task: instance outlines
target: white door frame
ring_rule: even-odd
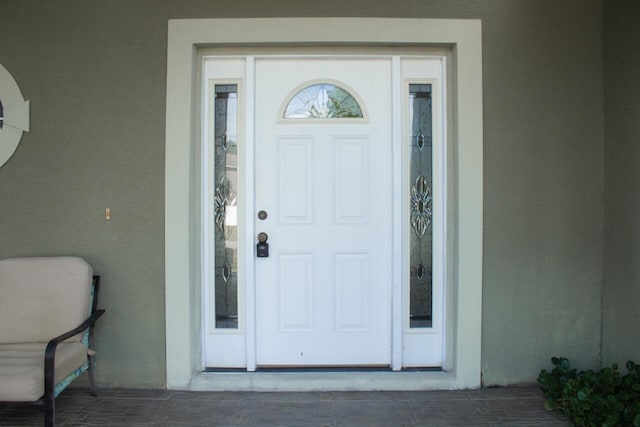
[[[223,46],[292,43],[324,45],[402,45],[447,46],[451,48],[454,68],[452,75],[452,149],[455,154],[449,181],[454,189],[450,205],[455,213],[450,224],[452,240],[448,251],[452,259],[450,283],[451,294],[447,302],[447,310],[453,317],[447,332],[447,371],[434,373],[396,373],[391,383],[374,385],[377,389],[392,388],[422,389],[479,387],[481,383],[482,217],[483,208],[481,26],[478,20],[385,19],[354,18],[277,18],[273,19],[202,19],[169,21],[167,84],[167,108],[165,162],[165,282],[167,387],[174,389],[202,388],[201,333],[202,299],[200,272],[199,188],[199,110],[198,76],[200,72],[197,52],[199,47],[211,45]],[[324,375],[317,383],[319,388],[333,388],[327,381],[330,376]],[[243,377],[250,387],[259,388],[254,379]],[[404,385],[396,383],[401,376],[407,379]],[[262,387],[275,388],[277,384],[268,382]]]
[[[203,287],[203,366],[221,368],[245,368],[250,372],[256,369],[254,361],[259,350],[254,332],[262,327],[256,316],[260,307],[246,305],[247,287],[252,300],[260,294],[261,286],[245,281],[246,272],[251,271],[258,282],[260,278],[255,271],[264,261],[255,261],[254,249],[255,235],[261,228],[261,222],[255,223],[255,212],[244,207],[253,205],[255,195],[245,191],[245,185],[256,182],[254,156],[247,157],[246,153],[259,152],[255,141],[244,139],[243,135],[253,132],[254,124],[243,120],[247,111],[261,111],[252,105],[256,96],[243,90],[248,74],[254,75],[253,64],[285,59],[318,60],[383,61],[389,69],[388,83],[392,99],[384,103],[384,109],[393,104],[389,121],[389,136],[393,153],[389,159],[390,187],[397,185],[389,195],[393,198],[386,203],[394,221],[389,218],[385,226],[392,237],[386,245],[394,256],[387,259],[399,280],[387,281],[390,292],[387,308],[394,341],[388,347],[389,366],[396,372],[406,367],[426,366],[447,368],[444,357],[445,300],[447,264],[446,259],[446,202],[448,192],[445,183],[447,160],[445,122],[446,52],[432,51],[428,54],[400,52],[396,48],[391,55],[387,49],[367,49],[366,53],[358,52],[357,48],[349,54],[326,53],[320,49],[288,49],[283,53],[259,53],[255,47],[252,55],[229,54],[218,49],[208,50],[202,54],[203,72],[201,83],[201,96],[210,100],[203,103],[201,157],[202,172],[209,178],[204,179],[200,199],[202,203],[201,224],[203,261],[201,271]],[[213,116],[211,100],[213,85],[235,83],[239,88],[237,120],[240,125],[238,145],[239,184],[238,191],[238,219],[240,242],[238,257],[238,308],[240,322],[237,329],[216,329],[212,295],[214,283],[213,260],[210,255],[214,252],[213,213],[212,153],[210,148],[213,142],[211,133]],[[433,287],[434,323],[431,329],[409,329],[409,271],[408,235],[412,233],[409,224],[409,163],[407,142],[409,137],[408,85],[412,82],[430,82],[433,86],[433,186],[436,196],[432,207],[434,220],[433,235]],[[401,289],[392,289],[393,284],[400,285]]]

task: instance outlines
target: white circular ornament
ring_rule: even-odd
[[[29,101],[25,101],[15,80],[9,72],[0,64],[0,167],[2,167],[10,158],[16,150],[22,136],[22,132],[29,132]]]

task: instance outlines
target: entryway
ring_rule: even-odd
[[[482,73],[481,22],[476,20],[332,18],[269,18],[265,19],[193,19],[169,20],[167,58],[167,107],[165,171],[165,295],[167,388],[173,389],[224,390],[341,389],[442,389],[476,387],[480,384],[482,273]],[[441,364],[442,371],[362,372],[340,373],[340,379],[327,372],[318,375],[263,373],[257,361],[257,261],[256,254],[257,222],[256,191],[256,96],[256,64],[270,56],[295,57],[317,56],[347,59],[386,56],[391,62],[391,189],[403,188],[391,195],[391,321],[390,366],[392,370]],[[407,97],[422,102],[430,97],[423,81],[408,82],[401,65],[406,58],[424,59],[442,57],[449,80],[441,83],[447,99],[443,116],[449,117],[441,131],[446,144],[442,161],[434,161],[432,194],[423,168],[412,178],[408,155],[397,141],[407,143]],[[231,238],[236,231],[237,240],[217,246],[238,252],[221,257],[217,268],[214,254],[215,242],[204,239],[215,235],[215,180],[222,177],[204,171],[220,171],[228,168],[206,168],[213,153],[208,133],[216,130],[202,128],[212,98],[209,91],[219,90],[220,100],[227,99],[230,113],[237,102],[238,152],[221,138],[214,143],[227,148],[229,171],[233,169],[235,155],[239,193],[234,207],[232,194],[221,191],[218,199],[226,208],[216,217]],[[444,259],[433,264],[431,273],[424,262],[414,263],[410,255],[410,234],[428,233],[426,202],[432,197],[433,257],[440,252]],[[445,284],[446,295],[433,295],[433,313],[414,311],[407,295],[413,278],[418,278],[418,288],[428,276]],[[208,85],[205,57],[224,60],[226,65],[217,67],[212,89]],[[443,322],[439,327],[440,346],[425,345],[425,341],[438,336],[424,332],[439,315]],[[215,275],[228,282],[226,297],[215,298]],[[203,373],[207,366],[238,369],[238,373]],[[437,348],[443,351],[432,360],[424,360],[423,348]],[[436,177],[446,177],[446,192],[437,197]],[[437,203],[442,203],[442,227],[437,226]],[[337,83],[331,76],[318,76],[322,83]],[[415,138],[415,146],[427,147],[426,138]],[[270,249],[275,251],[276,233],[269,236]],[[217,315],[208,308],[218,309],[217,300],[224,309]],[[428,247],[416,250],[425,259]],[[436,279],[438,264],[443,277]],[[418,213],[411,218],[409,208]],[[434,313],[439,306],[445,313]],[[214,353],[219,360],[208,360]]]
[[[442,368],[444,355],[446,243],[445,114],[445,60],[444,56],[352,55],[310,55],[208,56],[204,58],[203,98],[204,208],[204,247],[205,335],[205,367],[210,368],[298,368],[336,367],[401,369],[406,368]]]

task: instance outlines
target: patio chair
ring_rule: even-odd
[[[55,426],[55,398],[76,378],[88,369],[91,391],[95,396],[94,359],[95,352],[91,349],[94,323],[105,311],[97,308],[100,276],[93,276],[91,267],[80,257],[41,257],[37,258],[13,258],[0,261],[0,402],[26,402],[44,404],[44,426],[49,427]]]

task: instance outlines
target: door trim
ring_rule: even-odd
[[[453,240],[449,250],[452,263],[451,285],[452,295],[448,298],[447,309],[454,316],[448,327],[447,372],[435,379],[416,380],[420,389],[480,387],[481,381],[482,223],[483,194],[482,129],[482,79],[481,24],[479,20],[396,19],[362,18],[277,18],[273,19],[202,19],[169,21],[165,163],[165,283],[167,388],[188,389],[201,370],[201,325],[202,307],[200,271],[199,202],[196,197],[200,190],[199,149],[199,90],[196,83],[199,77],[198,49],[203,46],[272,45],[291,43],[326,45],[392,45],[447,46],[451,49],[454,69],[452,76],[452,148],[456,155],[451,171],[456,216],[450,225]]]

